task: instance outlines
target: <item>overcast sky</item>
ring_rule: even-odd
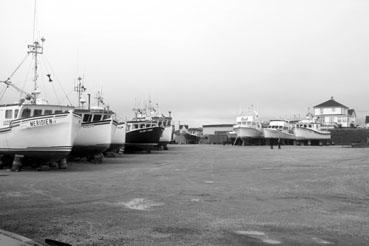
[[[113,0],[96,1],[92,0],[37,0],[37,37],[46,37],[44,58],[40,67],[40,88],[46,91],[43,96],[54,102],[57,98],[65,103],[60,90],[60,83],[70,98],[76,103],[76,94],[72,92],[77,76],[85,76],[85,85],[93,95],[102,88],[104,97],[114,111],[123,117],[131,117],[135,102],[149,98],[158,103],[163,112],[171,110],[176,121],[194,126],[211,123],[233,123],[240,110],[255,104],[262,119],[291,117],[295,114],[305,115],[308,107],[312,107],[334,96],[337,101],[357,110],[359,117],[369,112],[369,0],[265,0],[259,1],[203,0],[167,1],[137,0],[133,1]],[[0,79],[6,79],[21,61],[33,36],[33,0],[1,0],[0,5],[1,12],[0,19]],[[13,77],[13,82],[22,87],[32,87],[29,62]],[[46,73],[52,73],[54,90],[46,80]],[[2,99],[1,104],[13,100],[11,93]],[[58,91],[58,98],[52,93]]]

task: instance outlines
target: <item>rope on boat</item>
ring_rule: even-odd
[[[71,105],[72,105],[71,101],[68,96],[61,84],[58,78],[54,72],[54,71],[50,63],[44,53],[43,57],[48,65],[54,77],[62,91],[67,100],[68,100],[70,106]]]
[[[58,104],[60,104],[60,101],[55,88],[54,83],[50,82],[51,86],[53,90],[54,94]],[[46,73],[50,75],[50,72],[48,68],[45,63],[44,59],[41,59],[42,62],[46,71]],[[49,76],[49,81],[50,81],[50,77]]]

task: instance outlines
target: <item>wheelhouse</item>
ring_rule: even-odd
[[[18,119],[24,119],[44,116],[58,114],[67,113],[71,110],[73,110],[72,106],[49,105],[45,104],[8,104],[6,105],[0,105],[0,127],[8,127],[11,121]]]
[[[158,126],[158,123],[155,121],[128,121],[127,124],[127,131],[131,131],[141,129],[156,127]]]
[[[82,123],[87,123],[98,122],[102,121],[109,120],[113,117],[114,113],[114,112],[110,110],[98,109],[89,109],[91,110],[85,109],[75,109],[75,113],[82,117]]]

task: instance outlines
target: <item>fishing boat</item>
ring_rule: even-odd
[[[295,136],[297,140],[330,140],[331,138],[331,132],[327,131],[321,129],[321,124],[315,121],[311,120],[302,120],[297,123],[295,128],[294,131]]]
[[[168,148],[167,146],[171,141],[172,143],[173,133],[172,118],[171,113],[170,110],[168,116],[162,115],[157,115],[152,117],[152,121],[154,121],[156,122],[158,126],[163,127],[163,131],[161,136],[159,140],[158,147],[161,148],[161,147],[165,150],[169,149]]]
[[[189,126],[184,124],[179,124],[178,130],[175,131],[176,139],[175,137],[175,142],[179,144],[198,144],[200,141],[202,135],[203,129],[201,128],[189,128]]]
[[[294,129],[294,133],[296,138],[296,140],[330,140],[331,138],[331,134],[329,131],[323,130],[321,129],[321,125],[315,117],[310,113],[308,113],[305,119],[297,122]]]
[[[34,63],[33,87],[33,91],[29,93],[15,85],[12,80],[12,75],[6,80],[0,82],[6,85],[5,91],[9,87],[11,87],[21,94],[22,98],[17,103],[5,104],[0,105],[0,151],[3,161],[9,161],[15,156],[19,158],[41,159],[51,161],[62,161],[71,152],[74,140],[81,126],[81,118],[73,112],[73,106],[69,105],[65,105],[51,104],[46,100],[39,97],[40,93],[39,89],[38,80],[39,76],[38,71],[38,63],[39,55],[43,54],[43,44],[46,40],[42,37],[41,42],[35,40],[32,45],[28,45],[28,57],[32,54]],[[52,82],[50,73],[48,74],[49,82]]]
[[[82,120],[81,128],[75,140],[71,155],[78,157],[86,157],[91,160],[94,159],[98,159],[101,161],[103,157],[102,153],[109,149],[116,131],[118,123],[113,119],[114,113],[105,104],[101,92],[98,92],[96,97],[97,101],[97,106],[90,107],[90,94],[88,94],[88,105],[85,109],[81,93],[86,90],[81,81],[79,76],[76,88],[77,93],[78,91],[79,104],[77,108],[75,108],[75,113],[81,116]]]
[[[111,144],[109,149],[107,151],[118,153],[125,144],[126,138],[126,122],[122,121],[118,121],[117,123],[116,130],[112,138]]]
[[[262,125],[259,119],[258,113],[255,111],[251,111],[251,110],[245,113],[241,113],[241,115],[236,118],[236,125],[234,125],[234,130],[237,134],[237,138],[242,140],[262,138],[263,136],[263,130]]]
[[[153,149],[157,148],[161,137],[165,127],[158,125],[158,122],[154,121],[148,112],[147,108],[135,108],[133,110],[135,115],[133,119],[126,122],[127,126],[126,131],[125,152],[128,152],[138,150],[145,150],[149,152]]]
[[[269,139],[278,139],[291,140],[295,139],[295,137],[293,129],[294,128],[292,124],[285,120],[271,120],[266,128],[263,128],[263,130],[264,138]]]

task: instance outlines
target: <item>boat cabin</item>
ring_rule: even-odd
[[[321,124],[316,122],[310,121],[301,121],[296,124],[296,128],[303,128],[317,130],[321,130]]]
[[[56,114],[67,113],[71,110],[73,110],[72,106],[51,105],[43,104],[7,104],[5,105],[0,105],[0,128],[9,126],[11,121],[18,119],[23,119],[43,116]]]
[[[282,120],[271,120],[268,125],[267,128],[271,129],[286,130],[290,130],[292,128],[290,124],[286,121]]]
[[[86,123],[97,122],[111,119],[114,114],[114,112],[110,110],[98,109],[89,109],[91,110],[85,109],[77,109],[79,108],[75,109],[75,113],[82,117],[82,123]]]
[[[144,129],[153,127],[157,127],[158,125],[156,121],[151,121],[148,120],[144,121],[128,121],[127,124],[127,131],[131,131],[139,129]]]
[[[237,124],[237,125],[245,127],[259,127],[260,129],[261,125],[260,123],[255,116],[240,116],[239,118],[238,116],[236,120]]]
[[[152,117],[152,120],[158,123],[156,124],[161,127],[165,127],[164,128],[168,126],[171,126],[171,123],[172,117],[169,117],[164,116],[160,117]]]

